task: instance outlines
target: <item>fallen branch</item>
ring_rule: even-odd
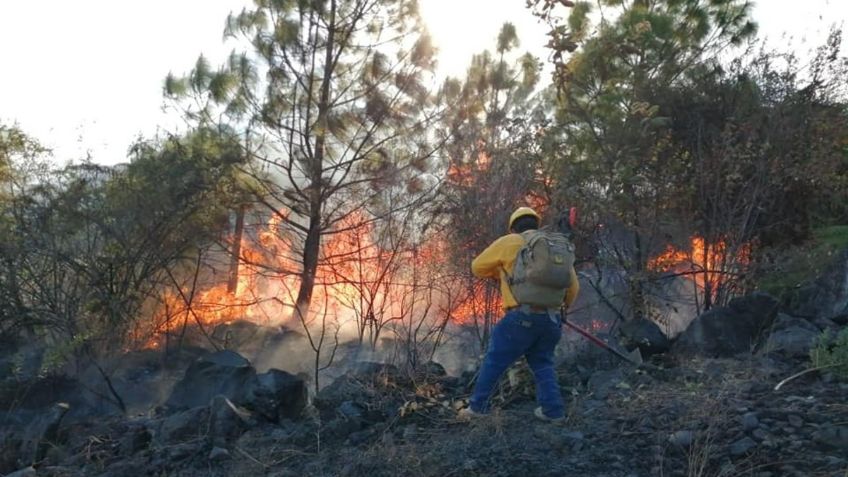
[[[836,367],[841,365],[841,363],[833,363],[826,365],[807,369],[788,377],[781,381],[774,387],[774,391],[778,391],[783,385],[795,379],[803,376],[807,374],[825,369]]]

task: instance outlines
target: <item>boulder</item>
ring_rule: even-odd
[[[428,376],[439,377],[443,377],[447,376],[447,372],[444,366],[437,362],[433,361],[429,361],[422,366],[424,371]]]
[[[778,314],[771,328],[772,333],[794,327],[808,330],[817,333],[821,330],[817,325],[806,319],[789,315],[785,313],[778,313]]]
[[[841,251],[816,279],[802,284],[786,299],[784,306],[792,315],[813,319],[818,318],[827,318],[839,325],[844,325],[848,324],[848,282],[848,248]]]
[[[6,477],[36,477],[37,473],[36,469],[32,466],[28,466],[28,467],[21,469],[11,473],[7,474]]]
[[[66,403],[57,403],[48,410],[40,415],[37,419],[28,426],[24,434],[18,455],[19,465],[26,465],[33,464],[43,459],[50,446],[57,444],[57,439],[59,427],[63,419],[71,407]]]
[[[750,295],[732,300],[727,307],[714,308],[698,316],[681,335],[673,346],[675,352],[685,354],[696,354],[712,357],[728,357],[752,351],[763,331],[771,325],[775,319],[779,304],[775,298],[765,293],[757,292]]]
[[[212,340],[224,349],[237,350],[241,353],[250,356],[254,356],[266,347],[269,336],[279,333],[278,329],[274,328],[265,327],[249,321],[243,320],[235,320],[235,321],[218,325],[212,330],[211,335]]]
[[[209,427],[208,434],[213,446],[225,447],[228,443],[233,441],[239,437],[245,431],[256,423],[249,412],[239,407],[224,396],[218,395],[212,399],[209,408]]]
[[[162,420],[158,427],[156,434],[157,441],[163,444],[174,444],[197,439],[203,436],[208,429],[209,409],[207,406],[200,406],[173,414]]]
[[[841,326],[848,326],[848,313],[841,313],[832,316],[828,319],[831,321],[835,324]]]
[[[638,348],[643,357],[663,353],[669,350],[671,345],[670,341],[657,324],[650,320],[641,318],[625,322],[618,330],[621,337],[621,342],[629,352]]]
[[[799,358],[806,358],[812,345],[821,332],[817,325],[806,319],[789,315],[784,313],[779,313],[776,318],[771,328],[771,332],[761,347],[761,353],[773,353],[788,357]]]
[[[304,380],[287,372],[271,368],[268,372],[257,375],[249,384],[244,395],[243,405],[259,414],[272,422],[278,422],[283,419],[287,418],[291,419],[299,417],[308,403],[308,392]]]
[[[772,333],[767,340],[764,346],[763,351],[767,353],[776,353],[785,356],[795,358],[804,358],[808,357],[810,349],[820,334],[818,331],[812,331],[804,327],[792,326]]]
[[[215,396],[222,395],[236,403],[244,402],[246,390],[250,388],[251,383],[256,379],[256,371],[247,360],[237,353],[228,350],[224,350],[198,358],[186,371],[183,379],[176,384],[165,405],[170,409],[186,409],[208,405]]]
[[[335,409],[346,401],[369,402],[378,394],[378,389],[397,379],[399,375],[398,368],[390,364],[371,362],[358,362],[353,365],[351,370],[337,378],[331,383],[319,391],[315,399],[316,406],[324,410]]]
[[[337,414],[342,417],[350,419],[359,419],[363,418],[366,410],[366,408],[362,405],[353,401],[344,401],[337,409]]]

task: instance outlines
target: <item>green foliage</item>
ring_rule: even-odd
[[[848,248],[848,225],[837,225],[835,226],[824,227],[813,231],[813,235],[816,242],[833,250],[845,249]]]
[[[74,357],[79,354],[82,348],[88,344],[89,341],[99,335],[91,330],[71,336],[69,339],[63,339],[48,346],[45,352],[38,374],[42,377],[59,373],[64,366],[73,360]]]
[[[240,145],[230,133],[203,128],[185,137],[173,137],[160,142],[141,142],[132,147],[133,160],[129,165],[110,168],[87,163],[72,165],[50,173],[40,181],[27,184],[21,192],[10,199],[11,206],[5,217],[9,239],[0,250],[0,288],[5,306],[0,307],[0,332],[24,328],[37,335],[50,337],[52,362],[57,367],[70,357],[86,352],[107,353],[121,348],[146,299],[184,263],[189,252],[209,245],[227,225],[227,211],[245,200],[250,183],[240,178],[235,167],[245,162]]]
[[[826,368],[842,379],[848,381],[848,328],[844,328],[835,335],[829,330],[825,331],[817,340],[810,352],[810,358],[813,367],[820,368]]]

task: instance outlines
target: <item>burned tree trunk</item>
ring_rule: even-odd
[[[310,166],[309,209],[309,224],[303,251],[303,267],[298,295],[295,304],[295,312],[300,320],[307,320],[314,287],[320,252],[321,232],[321,213],[324,199],[323,194],[323,183],[322,179],[328,129],[328,116],[330,108],[330,87],[334,72],[333,66],[334,58],[337,2],[333,0],[331,4],[325,51],[324,65],[316,125],[315,147]]]
[[[244,222],[246,207],[243,203],[236,212],[236,220],[233,241],[227,291],[233,295],[237,290],[239,273],[239,266],[241,249],[241,245],[244,229]]]

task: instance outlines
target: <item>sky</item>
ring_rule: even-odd
[[[251,3],[247,0],[0,0],[0,122],[4,124],[15,123],[54,151],[54,159],[59,163],[91,157],[96,163],[111,164],[126,161],[126,151],[135,138],[181,128],[179,117],[163,111],[162,82],[169,71],[180,74],[188,72],[201,51],[215,64],[221,63],[235,45],[223,43],[222,33],[226,15]],[[419,0],[423,17],[440,52],[438,76],[462,76],[472,55],[492,46],[500,26],[506,21],[516,24],[522,48],[544,57],[545,29],[525,7],[525,0]],[[831,25],[848,21],[848,0],[758,0],[753,14],[761,32],[774,46],[791,46],[802,53],[823,41]]]

